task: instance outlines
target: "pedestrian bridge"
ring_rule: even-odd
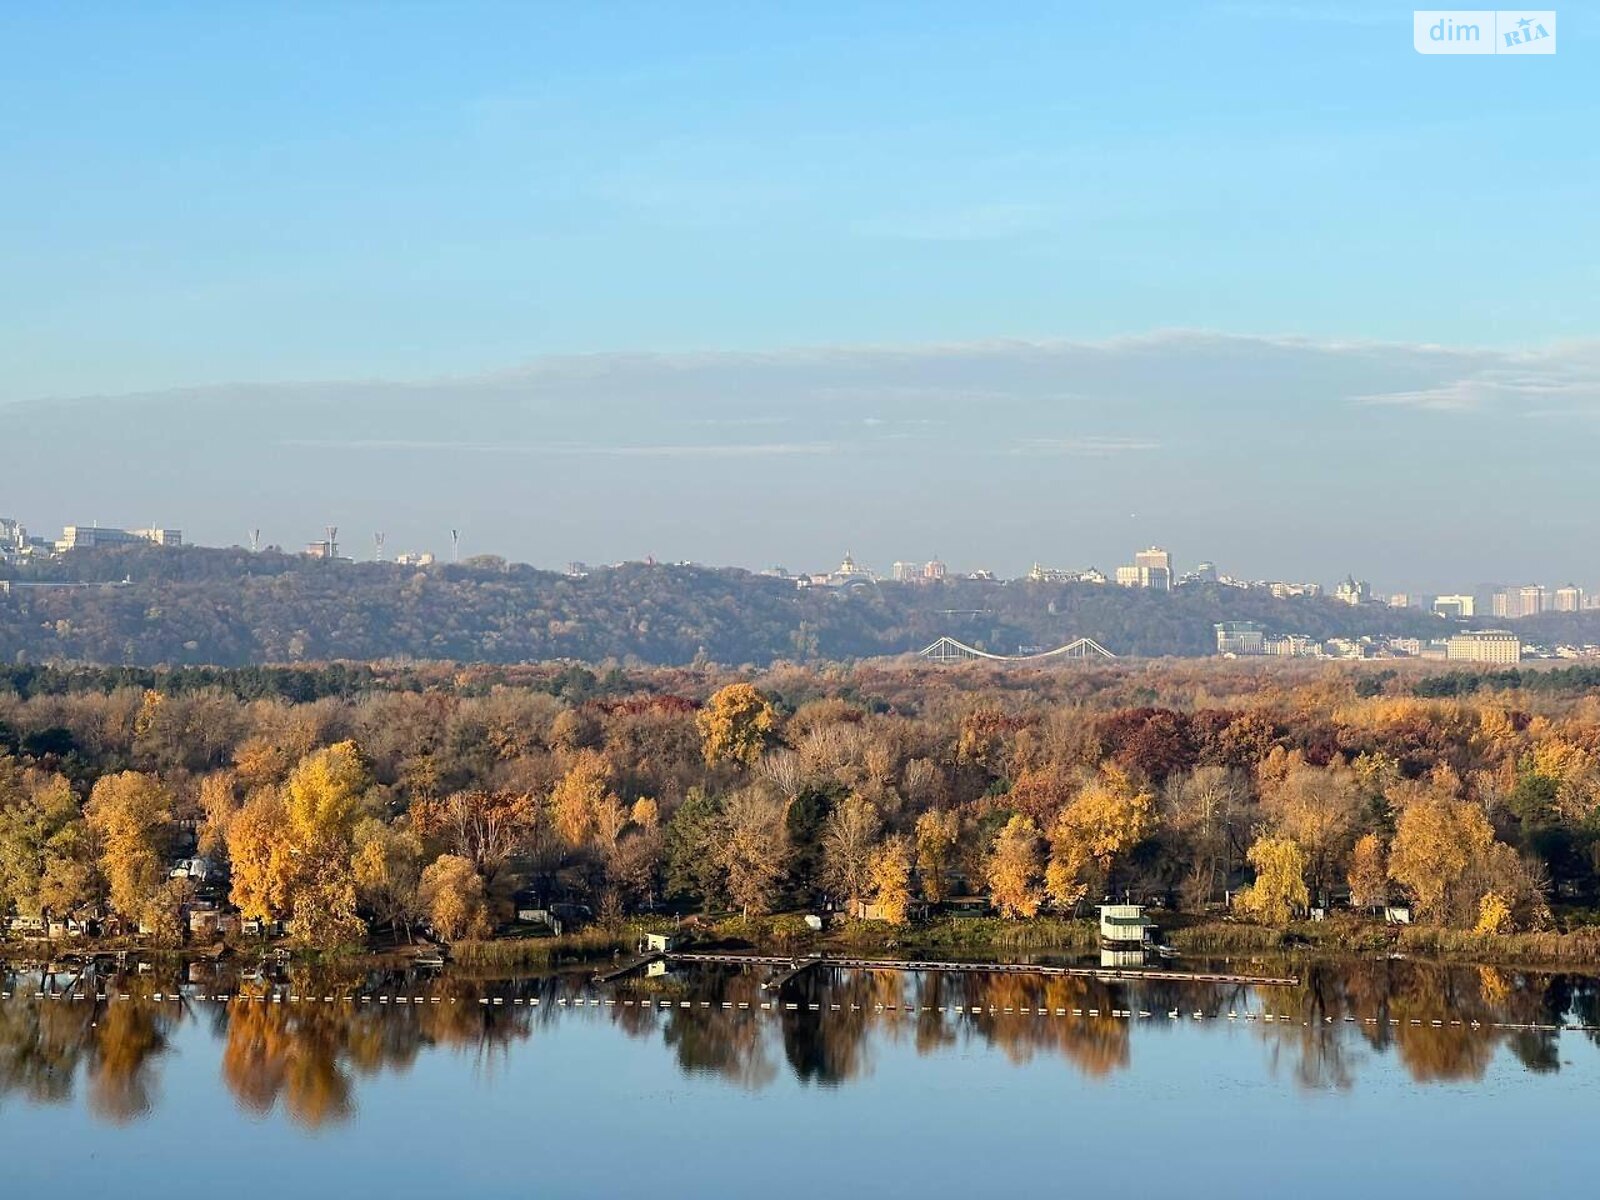
[[[1111,660],[1118,657],[1091,638],[1081,637],[1065,645],[1044,652],[1012,655],[1000,655],[981,650],[944,635],[918,652],[920,656],[935,662],[945,663],[978,659],[1007,662],[1025,662],[1058,659],[1096,659]]]

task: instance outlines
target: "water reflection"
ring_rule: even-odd
[[[1014,1064],[1056,1060],[1091,1081],[1130,1067],[1138,1041],[1154,1056],[1163,1037],[1198,1036],[1222,1026],[1260,1042],[1267,1069],[1305,1089],[1351,1089],[1372,1056],[1393,1056],[1417,1084],[1479,1080],[1502,1050],[1535,1074],[1561,1070],[1561,1038],[1598,1038],[1600,981],[1592,977],[1381,960],[1300,964],[1298,987],[1264,989],[1183,982],[972,974],[913,974],[814,967],[772,994],[767,969],[707,968],[632,979],[610,990],[579,977],[485,980],[452,975],[425,980],[363,969],[286,969],[275,977],[242,980],[225,974],[186,982],[152,973],[92,980],[71,999],[43,972],[0,974],[10,998],[0,1001],[0,1105],[13,1098],[40,1106],[81,1102],[98,1118],[119,1124],[137,1119],[159,1104],[164,1064],[178,1028],[191,1026],[217,1045],[220,1077],[242,1110],[261,1117],[278,1111],[308,1130],[339,1124],[354,1114],[361,1080],[409,1070],[423,1054],[439,1049],[472,1057],[474,1069],[491,1073],[516,1044],[574,1021],[609,1024],[626,1037],[663,1045],[684,1073],[714,1076],[742,1089],[764,1090],[785,1074],[807,1085],[838,1088],[872,1073],[876,1054],[895,1046],[935,1056],[977,1046],[996,1049]],[[1587,1025],[1584,1032],[1549,1027]]]

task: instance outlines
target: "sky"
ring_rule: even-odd
[[[310,541],[326,522],[437,551],[462,527],[465,548],[543,563],[645,556],[817,570],[848,549],[873,564],[939,555],[958,568],[1115,565],[1151,541],[1248,577],[1368,577],[1391,588],[1450,590],[1488,581],[1600,582],[1587,474],[1600,442],[1598,6],[1560,8],[1555,56],[1418,56],[1410,11],[1386,3],[860,4],[72,4],[0,8],[0,423],[51,446],[0,473],[0,511],[47,530],[64,523],[175,524],[200,541]]]

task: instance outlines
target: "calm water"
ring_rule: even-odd
[[[1600,1158],[1592,1130],[1600,1089],[1600,1033],[1575,1026],[1600,1026],[1600,979],[1387,962],[1300,965],[1299,988],[812,971],[786,988],[776,1008],[762,1010],[764,970],[704,969],[600,989],[579,978],[502,980],[290,973],[270,982],[137,975],[109,981],[110,1001],[37,998],[38,974],[0,975],[12,998],[0,1001],[0,1173],[7,1195],[78,1194],[93,1187],[121,1197],[221,1191],[231,1196],[619,1196],[985,1196],[1000,1187],[1138,1195],[1489,1196],[1592,1195]],[[378,996],[424,997],[422,1004],[380,1003]]]

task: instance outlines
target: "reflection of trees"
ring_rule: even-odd
[[[958,1002],[983,1009],[967,1018],[970,1031],[1001,1050],[1014,1063],[1027,1062],[1039,1053],[1059,1054],[1089,1077],[1100,1078],[1127,1066],[1130,1060],[1130,1020],[1111,1017],[1111,1010],[1130,1008],[1124,985],[1083,977],[1031,977],[1016,975],[969,975],[961,977]],[[1058,1007],[1070,1014],[1078,1008],[1085,1016],[1054,1017]],[[1043,1018],[1031,1014],[1044,1007],[1053,1015]],[[1096,1009],[1098,1018],[1086,1015]]]
[[[695,1004],[688,1009],[675,1005],[668,1012],[663,1032],[664,1043],[675,1051],[679,1065],[687,1073],[711,1073],[754,1091],[773,1081],[777,1072],[763,1043],[768,1017],[758,1010],[762,997],[757,976],[748,972],[731,974],[718,971],[709,973],[702,988],[695,988]],[[654,1027],[656,1019],[652,1013],[635,1009],[628,1019],[630,1028]],[[734,1009],[721,1009],[723,1001],[732,1002]],[[699,1000],[710,1000],[710,1007],[701,1007]],[[628,1008],[617,1006],[620,1013],[629,1014]],[[740,1002],[748,1004],[748,1009],[738,1009]]]
[[[166,1031],[177,1018],[154,1000],[144,997],[107,1005],[95,1027],[89,1059],[90,1109],[97,1115],[119,1124],[138,1118],[151,1110],[156,1090],[155,1060],[167,1047]]]
[[[63,1103],[70,1099],[76,1069],[89,1050],[90,1032],[96,1014],[84,1004],[42,1003],[23,998],[19,990],[10,1001],[0,1002],[0,1096],[17,1093],[32,1103]]]
[[[33,986],[7,981],[6,988],[15,992],[13,999],[0,1005],[0,1095],[16,1091],[35,1103],[62,1103],[70,1101],[80,1066],[87,1072],[90,1110],[97,1116],[120,1124],[137,1118],[150,1110],[156,1093],[155,1062],[167,1047],[167,1032],[180,1015],[150,998],[153,990],[145,981],[127,984],[129,999],[104,1006],[82,1000],[32,999]]]
[[[1501,1047],[1532,1072],[1560,1070],[1559,1036],[1552,1027],[1569,1014],[1584,1025],[1600,1025],[1600,980],[1487,968],[1441,967],[1405,959],[1302,964],[1297,988],[1266,991],[1184,982],[996,974],[909,974],[812,968],[775,995],[759,988],[765,971],[706,970],[658,983],[637,982],[636,1004],[606,1006],[604,1019],[629,1036],[663,1040],[685,1073],[706,1072],[745,1088],[761,1089],[775,1080],[782,1061],[798,1080],[832,1086],[864,1077],[884,1041],[904,1040],[925,1056],[978,1040],[1016,1064],[1056,1056],[1089,1079],[1104,1078],[1130,1065],[1134,1024],[1156,1040],[1185,1027],[1164,1015],[1202,1013],[1209,1024],[1235,1013],[1287,1014],[1287,1022],[1253,1022],[1250,1036],[1262,1038],[1273,1066],[1304,1088],[1351,1087],[1364,1053],[1391,1054],[1416,1083],[1478,1080]],[[81,1076],[88,1110],[101,1119],[125,1123],[151,1110],[159,1091],[159,1068],[177,1024],[191,1022],[221,1042],[221,1074],[242,1108],[263,1116],[276,1108],[309,1129],[346,1120],[355,1110],[360,1078],[405,1070],[429,1047],[447,1047],[491,1064],[540,1026],[602,1013],[557,1006],[588,991],[575,977],[512,985],[525,1001],[537,995],[542,1005],[480,1004],[480,982],[459,975],[433,980],[425,988],[439,1003],[399,1005],[345,999],[358,994],[414,994],[424,989],[380,972],[295,969],[277,991],[303,999],[272,1001],[270,984],[215,985],[236,997],[224,1005],[156,1002],[154,992],[172,995],[177,985],[142,976],[114,981],[115,1002],[36,1000],[32,983],[12,982],[13,999],[0,1003],[0,1098],[13,1093],[32,1103],[68,1103]],[[1111,1017],[1111,1011],[1144,1009],[1155,1018]],[[655,1007],[669,993],[671,1008]]]
[[[437,1045],[488,1053],[530,1032],[529,1010],[479,1006],[475,986],[463,980],[442,981],[432,993],[440,996],[440,1004],[393,1006],[340,1000],[330,1003],[319,1001],[324,994],[343,996],[354,990],[355,977],[297,976],[291,988],[316,1000],[295,1004],[271,1001],[263,985],[245,985],[229,1004],[222,1069],[225,1080],[243,1108],[264,1115],[281,1101],[291,1118],[310,1129],[348,1119],[355,1109],[353,1076],[408,1070],[423,1047]]]

